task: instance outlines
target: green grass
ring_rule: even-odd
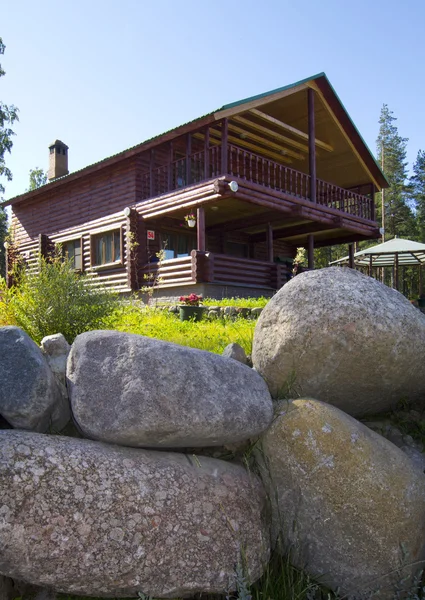
[[[222,307],[229,306],[241,307],[250,308],[259,307],[264,308],[267,303],[270,299],[265,297],[260,297],[258,298],[229,298],[221,300],[217,300],[209,298],[205,298],[202,302],[203,305],[208,306],[218,306]]]
[[[255,321],[239,318],[235,320],[220,318],[209,320],[205,319],[199,322],[186,321],[180,322],[178,315],[165,310],[142,307],[135,305],[128,305],[119,307],[109,318],[104,321],[103,328],[117,330],[146,336],[220,354],[229,343],[234,342],[239,343],[244,349],[247,354],[251,354]]]

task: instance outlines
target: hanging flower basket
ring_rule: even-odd
[[[186,222],[189,227],[195,227],[196,223],[196,216],[192,213],[187,214],[184,218]]]

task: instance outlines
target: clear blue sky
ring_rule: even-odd
[[[6,54],[0,59],[7,76],[0,79],[0,97],[3,102],[16,105],[20,111],[12,154],[7,156],[7,164],[13,172],[13,181],[5,184],[7,198],[20,194],[28,187],[28,170],[37,167],[48,168],[48,144],[58,137],[69,146],[69,167],[74,171],[228,103],[276,88],[320,72],[325,72],[370,148],[374,151],[381,105],[387,103],[398,119],[399,134],[409,138],[408,157],[412,164],[419,149],[425,149],[425,127],[424,122],[425,0],[292,0],[153,0],[70,0],[16,0],[1,7],[0,35],[6,45]]]

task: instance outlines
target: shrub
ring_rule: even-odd
[[[71,262],[58,255],[49,260],[40,257],[37,271],[22,270],[19,274],[17,285],[7,290],[3,284],[0,295],[0,325],[12,324],[22,327],[38,344],[44,336],[61,332],[70,344],[77,335],[85,331],[101,328],[104,318],[112,312],[116,304],[116,298],[111,292],[96,287],[93,275],[83,275],[76,272]]]

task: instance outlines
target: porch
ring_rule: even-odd
[[[157,263],[151,263],[144,270],[144,274],[153,287],[161,290],[161,294],[175,296],[182,294],[192,293],[196,287],[196,292],[218,298],[218,290],[222,287],[226,288],[226,296],[229,296],[229,287],[236,289],[233,295],[242,296],[246,295],[250,296],[271,295],[289,280],[291,276],[292,267],[291,263],[276,263],[235,257],[217,253],[192,250],[189,256],[161,261]],[[215,291],[212,295],[208,293],[208,289]]]

